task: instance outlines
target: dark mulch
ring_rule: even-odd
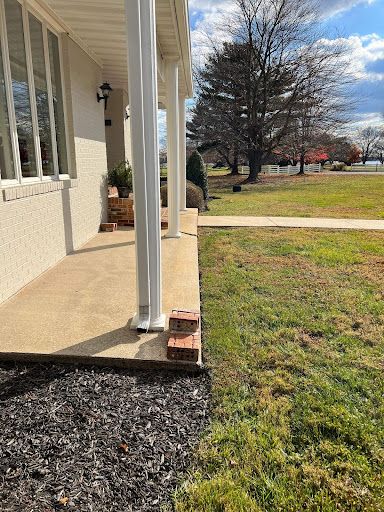
[[[171,510],[172,494],[191,461],[191,452],[208,420],[209,392],[209,379],[206,373],[194,376],[162,372],[150,372],[50,365],[19,365],[3,363],[0,367],[0,507],[2,511],[52,512],[57,510],[111,512],[148,511]]]

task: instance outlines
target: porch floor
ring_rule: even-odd
[[[169,332],[140,334],[129,329],[136,307],[135,248],[133,228],[121,228],[115,233],[100,233],[80,249],[69,255],[51,269],[21,290],[18,294],[0,306],[0,359],[39,361],[49,360],[136,367],[160,367],[198,369],[202,363],[179,362],[169,361],[166,356]],[[180,240],[162,238],[163,290],[163,310],[168,316],[174,308],[200,310],[197,234],[197,209],[181,213],[181,226],[182,236]]]

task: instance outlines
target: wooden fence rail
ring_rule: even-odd
[[[266,165],[262,167],[262,172],[269,175],[273,174],[277,174],[294,175],[300,173],[300,165],[293,166],[291,165],[286,166],[272,165]],[[322,170],[321,164],[310,164],[305,166],[305,172],[321,172]]]
[[[378,164],[369,164],[365,165],[359,164],[352,164],[351,169],[352,171],[363,172],[384,172],[384,165]]]

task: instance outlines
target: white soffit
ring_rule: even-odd
[[[69,35],[82,41],[85,45],[96,57],[103,67],[103,77],[115,88],[127,88],[127,66],[124,0],[45,0],[48,5],[70,31]],[[180,59],[180,89],[189,97],[192,93],[192,80],[188,13],[187,0],[156,0],[156,14],[159,66],[159,74],[162,75],[162,65],[161,58],[175,58]],[[162,94],[162,84],[159,80],[159,93]],[[37,0],[39,4],[43,5],[43,0]]]

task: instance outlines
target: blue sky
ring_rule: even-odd
[[[356,95],[361,99],[356,114],[356,122],[364,124],[377,124],[381,122],[380,114],[384,112],[384,0],[320,0],[324,29],[328,39],[343,38],[349,49],[350,60],[354,73],[358,80],[355,89]],[[189,0],[192,41],[192,46],[195,60],[203,55],[204,37],[205,32],[220,31],[217,22],[222,16],[234,9],[235,0]]]

